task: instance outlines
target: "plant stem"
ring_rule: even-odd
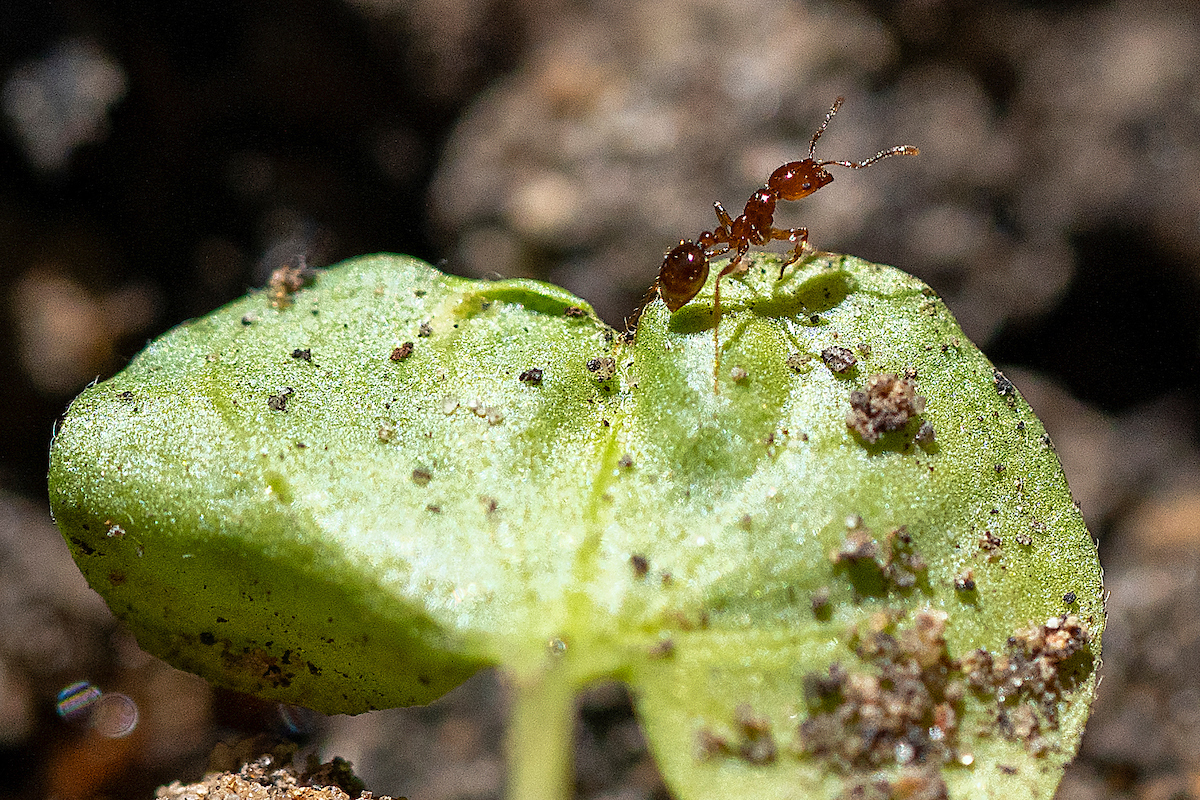
[[[568,680],[566,670],[552,668],[525,675],[509,675],[510,703],[510,718],[507,736],[507,800],[569,800],[573,793],[573,765],[572,763],[575,686]]]

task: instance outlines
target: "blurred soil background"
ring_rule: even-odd
[[[55,417],[87,382],[113,374],[152,336],[265,283],[271,268],[302,253],[313,266],[376,250],[413,253],[463,276],[534,276],[567,285],[619,327],[653,278],[666,248],[713,225],[712,200],[736,210],[779,163],[806,155],[807,140],[836,95],[848,100],[820,144],[822,157],[861,159],[891,144],[918,144],[923,154],[851,173],[802,203],[781,205],[776,224],[809,226],[815,246],[900,266],[929,282],[1046,420],[1103,558],[1110,597],[1101,692],[1081,753],[1058,794],[1064,800],[1200,798],[1200,384],[1200,6],[1190,2],[1070,2],[687,0],[291,0],[7,1],[0,6],[0,361],[7,410],[0,446],[0,798],[149,798],[158,783],[198,779],[215,741],[268,730],[350,759],[373,791],[422,800],[499,797],[503,702],[493,678],[481,675],[433,707],[329,719],[219,692],[140,653],[76,572],[45,510],[46,454]],[[590,798],[667,798],[619,686],[603,686],[583,698],[578,746],[578,796]],[[82,680],[137,703],[137,726],[108,735],[55,713],[60,689]]]

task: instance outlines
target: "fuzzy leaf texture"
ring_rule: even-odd
[[[712,286],[673,316],[657,299],[646,310],[633,343],[600,322],[585,302],[556,287],[526,280],[479,282],[447,276],[412,258],[379,254],[329,268],[297,292],[256,292],[157,339],[121,373],[75,399],[55,437],[49,474],[53,513],[83,573],[150,653],[237,690],[334,714],[430,702],[485,666],[516,676],[552,675],[576,688],[606,677],[626,681],[664,778],[680,800],[738,797],[1050,797],[1078,744],[1094,693],[1104,619],[1100,564],[1045,431],[1017,391],[964,336],[939,297],[912,276],[850,257],[820,254],[779,273],[778,258],[753,255],[750,271],[723,282],[719,387],[713,387]]]

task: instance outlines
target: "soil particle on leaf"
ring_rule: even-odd
[[[778,750],[767,719],[758,716],[748,704],[740,704],[734,711],[734,728],[736,732],[731,736],[726,736],[704,727],[697,732],[697,754],[700,760],[709,760],[720,757],[733,757],[755,765],[765,765],[775,762]]]
[[[608,357],[596,357],[589,359],[586,363],[587,369],[597,381],[603,382],[612,379],[616,373],[616,369],[617,365],[615,359]]]
[[[735,382],[742,382],[748,379],[749,375],[748,371],[744,368],[740,366],[735,366],[730,369],[730,378]]]
[[[863,561],[876,560],[879,555],[879,545],[871,535],[870,531],[860,526],[856,526],[848,530],[845,538],[840,546],[830,554],[830,560],[834,565],[853,564]]]
[[[563,310],[564,316],[571,318],[581,318],[587,316],[586,312],[583,308],[576,306],[568,306]]]
[[[785,361],[785,365],[797,373],[801,373],[808,372],[811,368],[810,364],[812,360],[810,356],[802,354],[799,352],[793,352],[786,357]]]
[[[312,355],[310,347],[302,349],[296,348],[291,353],[291,358],[298,360],[302,360],[309,363],[312,363]]]
[[[993,369],[993,379],[994,385],[998,394],[1004,397],[1013,397],[1015,394],[1015,387],[1009,379],[998,369]]]
[[[674,655],[675,649],[674,639],[666,638],[657,642],[650,647],[648,654],[649,658],[656,660],[668,658]]]
[[[980,550],[986,553],[989,561],[993,561],[999,558],[1003,543],[1002,539],[995,534],[990,530],[985,530],[979,539],[979,544]]]
[[[415,348],[413,341],[407,341],[393,349],[390,355],[390,360],[394,362],[399,362],[404,360],[411,356]]]
[[[823,618],[827,616],[830,608],[831,593],[828,587],[821,587],[812,593],[810,597],[810,605],[814,615]]]
[[[293,304],[292,296],[315,281],[317,271],[307,266],[304,256],[298,256],[295,263],[282,265],[273,271],[268,281],[267,292],[272,307],[281,310],[288,308]],[[248,324],[244,316],[242,324]]]
[[[504,421],[505,417],[504,412],[493,406],[487,405],[477,398],[474,398],[461,405],[477,416],[485,420],[491,425],[497,425]]]
[[[861,660],[872,663],[878,671],[850,672],[840,664],[831,665],[827,676],[817,673],[804,677],[805,701],[811,713],[799,729],[799,751],[826,761],[842,772],[874,770],[882,766],[913,763],[937,765],[952,759],[958,723],[953,708],[962,698],[961,682],[953,678],[944,636],[948,617],[945,612],[925,609],[916,613],[909,627],[897,631],[889,615],[876,614],[865,630],[854,632],[855,651]]]
[[[954,578],[954,588],[958,591],[973,591],[977,588],[973,570],[968,568]]]
[[[850,396],[850,409],[846,415],[846,425],[868,443],[874,443],[885,433],[901,429],[914,417],[922,413],[925,407],[925,398],[917,393],[917,386],[913,380],[890,373],[873,374],[868,380],[866,389],[853,391]]]
[[[418,486],[423,487],[428,485],[432,479],[432,473],[427,469],[423,467],[417,467],[412,470],[411,477],[412,482]]]
[[[431,337],[433,334],[433,328],[430,322],[424,322],[419,326],[418,333],[418,337],[425,338]]]
[[[835,345],[823,349],[821,353],[821,359],[831,371],[837,374],[845,374],[851,371],[858,363],[852,351],[847,348]]]
[[[541,385],[544,375],[544,370],[535,367],[527,369],[521,372],[518,379],[523,383],[530,385]]]
[[[748,704],[740,704],[735,710],[734,716],[739,735],[738,754],[742,759],[752,764],[760,765],[774,762],[778,753],[768,720],[756,715]]]
[[[931,423],[927,421],[923,421],[919,428],[915,438],[916,443],[923,447],[929,447],[935,443],[935,431]]]
[[[649,563],[646,557],[636,553],[630,556],[629,562],[635,577],[641,579],[645,577],[649,570]]]
[[[905,525],[895,528],[886,535],[882,546],[873,536],[870,530],[863,526],[861,518],[853,517],[847,520],[848,529],[842,544],[830,554],[830,561],[834,566],[860,572],[865,567],[874,572],[883,582],[883,589],[909,589],[915,585],[928,568],[927,561],[914,549],[912,537]]]
[[[272,410],[282,412],[286,411],[286,405],[289,398],[293,396],[295,392],[293,388],[289,387],[288,386],[276,393],[269,396],[267,401],[268,407]]]

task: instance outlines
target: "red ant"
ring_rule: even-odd
[[[815,146],[845,99],[838,97],[811,139],[808,158],[786,163],[773,171],[765,185],[749,198],[741,215],[732,219],[719,201],[713,204],[719,224],[714,230],[701,232],[696,241],[683,240],[666,254],[651,293],[656,291],[671,312],[677,311],[696,296],[707,280],[711,258],[731,252],[737,253],[718,274],[714,290],[714,343],[718,348],[714,371],[719,370],[719,347],[716,328],[720,318],[720,280],[727,275],[744,273],[748,268],[742,260],[752,246],[759,246],[773,240],[787,240],[794,244],[790,257],[781,267],[780,280],[786,267],[799,260],[808,244],[808,230],[804,228],[773,228],[773,217],[777,200],[794,201],[808,196],[834,180],[824,167],[831,164],[858,170],[893,155],[918,155],[919,149],[908,145],[892,147],[860,162],[815,160]]]

